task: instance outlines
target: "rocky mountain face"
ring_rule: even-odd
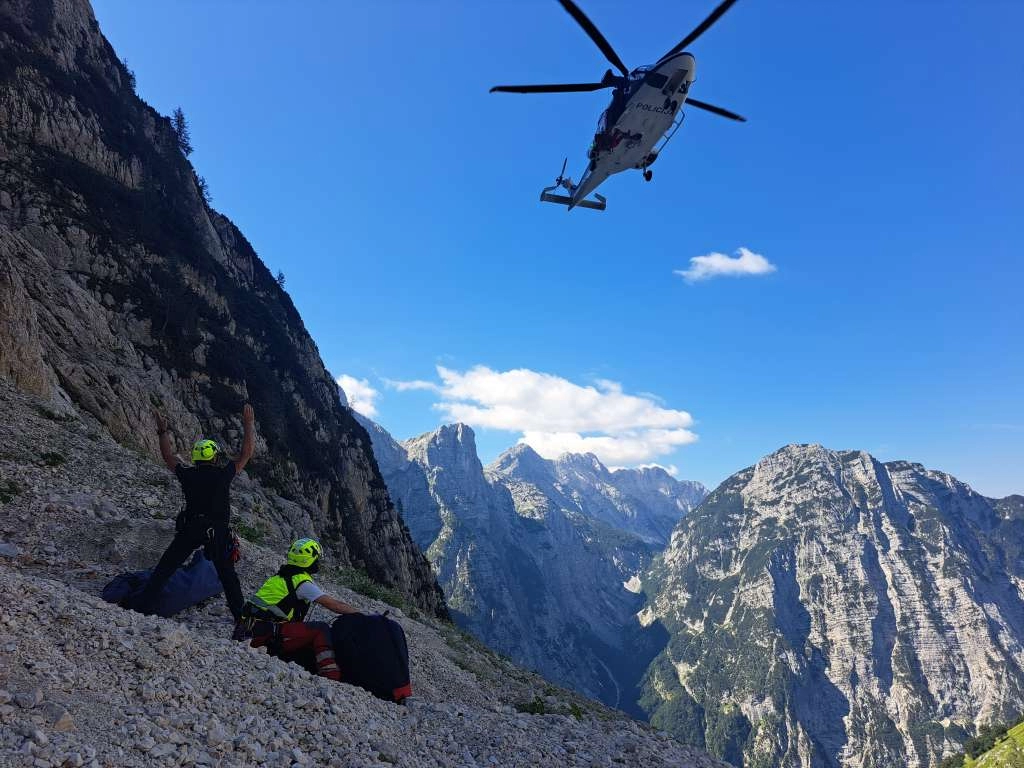
[[[955,751],[978,725],[1007,718],[1024,707],[1024,519],[1020,497],[989,500],[948,475],[905,462],[880,463],[865,452],[834,452],[816,445],[792,445],[729,478],[677,526],[667,549],[644,580],[650,603],[640,617],[650,629],[669,633],[669,643],[647,672],[643,703],[653,723],[740,766],[929,766]]]
[[[526,445],[517,445],[485,470],[478,458],[473,431],[463,424],[449,425],[400,444],[370,421],[359,417],[367,428],[393,500],[434,566],[455,620],[489,646],[563,684],[639,715],[635,684],[657,647],[658,638],[637,633],[635,615],[641,606],[637,576],[650,561],[661,516],[667,508],[683,514],[700,488],[648,470],[607,471],[593,456],[565,457],[557,462],[545,460]],[[646,507],[642,500],[644,493],[653,500]]]
[[[101,33],[87,0],[13,0],[0,4],[0,374],[26,392],[46,398],[55,414],[90,413],[120,442],[154,454],[158,447],[150,409],[157,405],[169,414],[179,452],[201,434],[237,446],[241,437],[239,414],[244,401],[253,403],[257,417],[257,451],[248,471],[265,487],[301,506],[337,561],[364,569],[375,579],[403,591],[425,610],[444,613],[443,598],[427,563],[391,505],[364,430],[338,402],[335,386],[291,301],[235,225],[208,206],[169,121],[136,97],[131,77]],[[257,522],[286,536],[288,522],[269,512]]]
[[[638,596],[624,589],[621,571],[557,508],[520,514],[508,488],[487,478],[478,458],[472,430],[463,425],[452,425],[404,443],[408,458],[423,471],[441,526],[426,552],[434,567],[455,621],[489,646],[549,678],[611,704],[619,704],[623,631],[640,605]],[[399,486],[400,478],[385,474],[390,488],[411,520],[417,508],[415,488]]]

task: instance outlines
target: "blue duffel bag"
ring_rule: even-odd
[[[167,618],[223,592],[214,564],[199,549],[188,562],[179,568],[169,579],[152,607],[155,614]],[[101,595],[105,601],[127,608],[132,607],[135,599],[145,586],[152,569],[142,571],[122,573],[118,575],[103,588]]]

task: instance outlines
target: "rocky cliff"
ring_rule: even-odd
[[[545,460],[526,445],[516,445],[485,470],[478,457],[472,429],[456,423],[399,444],[377,425],[360,417],[370,433],[389,491],[434,566],[456,622],[491,647],[561,683],[637,715],[635,683],[656,651],[658,638],[636,632],[635,613],[641,608],[637,577],[658,549],[656,542],[662,515],[669,509],[682,516],[703,487],[677,481],[656,470],[609,471],[592,456],[567,456],[556,462]]]
[[[234,446],[240,439],[239,410],[249,400],[257,413],[258,449],[248,472],[267,488],[300,506],[337,560],[365,570],[376,580],[400,589],[428,611],[444,612],[443,599],[428,565],[391,505],[364,431],[338,402],[336,388],[294,306],[241,233],[206,203],[170,122],[135,96],[131,77],[102,35],[87,0],[16,0],[0,4],[0,375],[47,401],[56,414],[90,413],[121,443],[156,453],[151,407],[158,406],[169,414],[179,451],[202,433]],[[254,522],[287,537],[289,522],[269,510],[246,510]]]
[[[1022,594],[1024,523],[1019,496],[997,501],[983,497],[952,477],[906,462],[881,463],[864,452],[832,452],[814,444],[786,447],[727,480],[677,526],[669,546],[644,581],[651,603],[640,616],[646,624],[668,630],[671,640],[646,675],[644,704],[654,723],[740,766],[927,766],[956,751],[977,725],[1009,717],[1024,706],[1024,600]]]

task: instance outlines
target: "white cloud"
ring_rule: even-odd
[[[482,426],[524,432],[595,432],[620,433],[643,429],[670,430],[693,426],[692,416],[685,411],[666,409],[646,398],[624,394],[618,383],[605,380],[599,381],[596,386],[582,386],[555,375],[521,369],[499,372],[480,365],[461,373],[440,366],[437,370],[442,382],[440,389],[443,401],[437,407],[449,419]]]
[[[384,379],[385,384],[390,388],[400,392],[422,390],[438,392],[441,389],[437,383],[421,380],[415,380],[405,381],[388,379]]]
[[[380,393],[370,385],[369,381],[365,379],[359,379],[346,374],[336,377],[336,382],[345,394],[349,405],[352,409],[369,418],[374,418],[377,414],[375,402]]]
[[[697,435],[686,429],[672,430],[646,430],[608,435],[587,436],[570,432],[552,433],[530,431],[525,433],[519,442],[528,444],[544,458],[553,459],[565,453],[593,453],[607,466],[627,466],[669,453],[679,447],[697,441]]]
[[[580,453],[593,452],[606,464],[621,465],[645,462],[697,440],[697,435],[692,432],[693,418],[687,411],[667,408],[650,396],[625,394],[620,383],[601,379],[593,385],[580,385],[558,376],[526,369],[496,371],[484,366],[477,366],[462,372],[439,366],[436,370],[442,382],[429,386],[439,393],[441,400],[434,405],[445,420],[520,433],[522,442],[527,443],[543,456],[553,458],[565,452]],[[418,382],[412,389],[427,389],[428,382]]]
[[[675,270],[675,274],[682,276],[686,282],[691,283],[721,276],[748,276],[769,274],[776,271],[777,267],[760,254],[755,253],[744,247],[738,249],[736,257],[730,257],[724,254],[716,253],[690,258],[690,268],[683,270]]]

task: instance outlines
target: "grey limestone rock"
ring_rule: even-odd
[[[18,547],[8,542],[0,542],[0,556],[10,557],[11,558],[16,557],[21,553]]]
[[[1012,500],[988,500],[951,476],[906,462],[881,463],[865,452],[828,450],[819,445],[790,445],[729,478],[676,527],[669,546],[647,577],[655,598],[640,616],[649,626],[667,627],[672,639],[648,672],[644,697],[653,721],[691,742],[712,744],[725,759],[775,766],[862,765],[869,754],[877,765],[930,766],[959,747],[978,725],[1015,716],[1024,708],[1024,597],[1022,591],[1024,524]]]
[[[42,690],[38,688],[33,688],[17,694],[14,699],[16,704],[23,709],[32,709],[41,705],[44,700],[44,695]]]

